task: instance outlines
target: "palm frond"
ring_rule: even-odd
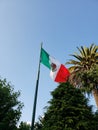
[[[94,46],[94,43],[92,43],[89,50],[91,51],[89,52],[91,52]]]
[[[82,53],[83,54],[81,55],[86,57],[86,53],[85,49],[86,51],[86,47],[81,46]]]
[[[84,55],[83,51],[78,47],[77,48],[82,56],[83,55]]]
[[[79,60],[80,61],[84,60],[83,59],[80,55],[73,55],[75,54],[71,55],[72,56]]]
[[[79,63],[81,62],[70,59],[70,61],[65,63],[68,64],[75,64],[73,65],[77,64],[81,64]]]
[[[80,49],[78,46],[77,48],[79,52],[79,54],[77,53],[72,54],[71,56],[72,56],[76,59],[74,60],[70,59],[66,64],[70,64],[73,66],[69,67],[69,72],[70,70],[71,75],[69,79],[73,85],[74,84],[76,86],[83,87],[85,86],[87,88],[92,89],[90,85],[89,85],[89,81],[87,80],[91,80],[86,77],[88,77],[88,73],[86,72],[89,72],[91,67],[95,64],[98,64],[98,46],[94,45],[96,44],[91,44],[91,46],[89,47],[85,47],[81,46]],[[86,85],[83,86],[83,85],[85,81]],[[83,75],[84,73],[85,75],[85,76]],[[87,84],[88,86],[86,86]]]

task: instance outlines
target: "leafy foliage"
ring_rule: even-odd
[[[25,122],[22,121],[19,126],[18,130],[30,130],[30,125]]]
[[[93,44],[92,43],[90,47],[85,47],[81,46],[80,48],[77,48],[79,52],[80,53],[76,53],[72,55],[74,59],[72,61],[72,59],[68,62],[67,63],[67,64],[71,64],[73,66],[69,67],[70,73],[71,71],[70,81],[73,85],[74,83],[74,86],[85,89],[87,91],[91,91],[96,88],[97,85],[98,87],[98,80],[97,82],[98,76],[98,46]]]
[[[40,116],[39,119],[40,120],[36,122],[34,126],[34,130],[41,130],[43,126],[43,124],[44,118]]]
[[[80,73],[76,74],[79,75],[81,79],[82,89],[84,89],[85,92],[85,89],[87,93],[88,91],[88,93],[92,91],[93,90],[94,90],[98,91],[98,65],[94,64],[96,65],[94,65],[88,70],[86,70],[82,73]]]
[[[19,92],[14,92],[14,88],[12,87],[10,83],[7,83],[6,79],[2,80],[0,78],[0,130],[12,130],[16,129],[17,122],[19,121],[21,114],[21,110],[23,106],[23,104],[19,101],[18,100],[19,95],[20,97],[20,92],[18,91]]]
[[[80,89],[74,87],[67,82],[67,83],[60,84],[55,90],[51,93],[53,97],[49,102],[50,106],[48,107],[44,117],[43,124],[43,126],[41,130],[90,130],[92,125],[94,118],[92,111],[92,107],[88,105],[88,100],[83,94],[80,90]]]

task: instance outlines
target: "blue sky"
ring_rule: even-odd
[[[23,101],[25,106],[23,108],[21,120],[26,121],[31,121],[32,112],[33,106],[34,94],[36,83],[38,65],[39,59],[40,43],[43,42],[43,48],[51,55],[58,59],[61,63],[65,63],[67,61],[71,58],[69,55],[77,51],[76,47],[84,46],[88,46],[92,43],[98,44],[98,1],[96,0],[38,0],[0,0],[0,77],[8,79],[6,80],[11,82],[15,89],[15,91],[20,90],[21,94],[19,100]],[[58,84],[52,81],[49,76],[49,70],[41,64],[41,71],[39,85],[38,99],[36,113],[36,121],[39,115],[43,115],[44,110],[43,108],[48,105],[46,104],[51,98],[50,92],[56,88]],[[92,98],[91,103],[96,108],[94,100]]]

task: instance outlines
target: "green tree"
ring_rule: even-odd
[[[67,83],[60,84],[55,90],[51,93],[53,97],[49,102],[50,106],[46,108],[48,109],[47,110],[45,114],[43,122],[43,126],[41,130],[92,130],[94,125],[92,125],[94,119],[93,118],[94,116],[92,112],[92,106],[89,106],[88,104],[88,100],[83,94],[80,89],[74,87],[67,82]]]
[[[95,129],[93,130],[98,130],[98,110],[97,110],[94,115],[93,125]]]
[[[73,59],[69,60],[70,61],[66,63],[69,64],[73,65],[70,67],[69,68],[69,69],[71,73],[70,79],[71,83],[72,83],[76,86],[78,87],[82,87],[82,88],[84,87],[86,91],[91,91],[98,86],[98,81],[96,85],[95,82],[93,79],[94,78],[98,78],[95,76],[97,75],[93,73],[92,69],[93,71],[94,66],[98,65],[98,46],[93,44],[92,43],[90,47],[85,47],[81,46],[79,49],[77,46],[77,48],[79,52],[80,53],[76,53],[70,56],[73,56]],[[96,73],[96,69],[95,72]],[[97,67],[96,68],[97,70]],[[91,73],[92,72],[92,75]],[[94,77],[93,76],[94,74]]]
[[[43,126],[44,117],[42,117],[40,116],[38,121],[36,123],[35,121],[34,130],[41,130]]]
[[[16,128],[17,122],[19,121],[21,114],[21,110],[23,106],[23,105],[18,99],[19,95],[20,97],[20,92],[18,91],[19,92],[14,92],[14,89],[10,83],[7,83],[6,79],[2,80],[0,78],[0,130],[15,130]]]
[[[71,71],[70,82],[75,86],[81,88],[85,91],[89,93],[93,92],[92,91],[92,89],[94,94],[96,93],[97,100],[96,102],[98,105],[98,97],[96,91],[98,88],[98,46],[93,44],[92,43],[90,47],[85,47],[81,46],[79,49],[77,46],[77,48],[79,52],[72,55],[70,56],[73,56],[73,59],[69,60],[70,61],[66,63],[69,64],[73,65],[70,68],[69,66],[70,73]]]
[[[17,130],[30,130],[30,124],[26,124],[28,123],[22,121],[19,126],[19,129]]]
[[[88,70],[83,71],[82,73],[78,72],[77,75],[81,78],[82,88],[84,88],[87,92],[91,92],[93,89],[97,90],[98,88],[98,64],[93,64],[95,65],[91,66],[92,67]]]

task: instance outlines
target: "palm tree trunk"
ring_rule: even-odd
[[[94,89],[93,92],[94,98],[96,103],[97,109],[98,107],[98,90]]]

